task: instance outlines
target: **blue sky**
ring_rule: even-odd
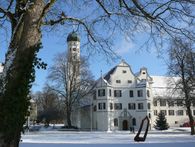
[[[156,53],[155,49],[151,49],[150,52],[143,50],[138,51],[139,45],[138,46],[137,43],[130,41],[126,40],[123,36],[119,40],[115,40],[116,44],[112,47],[121,57],[120,59],[113,61],[107,62],[101,54],[97,55],[94,55],[89,58],[90,68],[95,78],[96,79],[100,77],[102,71],[103,74],[109,71],[111,68],[119,63],[121,59],[123,59],[127,62],[128,62],[132,69],[134,73],[138,72],[141,67],[147,67],[150,75],[165,75],[166,73],[166,66],[163,60],[157,57],[157,53]],[[43,37],[43,44],[44,48],[40,51],[39,55],[42,59],[42,60],[48,64],[48,69],[53,63],[53,59],[55,55],[56,54],[60,52],[66,51],[67,47],[66,38],[58,38],[51,36],[47,36]],[[33,86],[33,91],[37,91],[41,90],[43,86],[46,81],[47,73],[48,75],[48,70],[43,70],[39,69],[36,73],[36,80]],[[82,36],[80,36],[81,40],[81,45],[82,43]],[[82,53],[82,47],[81,49],[81,55]]]
[[[131,41],[127,36],[121,35],[114,40],[113,50],[121,57],[118,60],[107,62],[102,54],[95,54],[89,57],[90,69],[93,74],[95,79],[97,79],[101,76],[101,70],[103,74],[107,72],[113,67],[116,65],[123,59],[131,66],[132,70],[134,73],[138,72],[140,68],[144,66],[144,67],[148,68],[148,71],[150,75],[165,75],[167,71],[166,72],[166,67],[165,62],[161,59],[157,57],[158,53],[157,55],[156,49],[151,46],[149,52],[143,49],[143,50],[139,49],[142,44],[145,37],[140,37],[139,33],[134,40],[135,41]],[[36,70],[36,79],[33,85],[32,90],[33,92],[37,91],[41,91],[44,85],[47,80],[46,78],[48,73],[48,69],[52,64],[53,66],[53,59],[56,54],[60,52],[66,51],[67,47],[66,36],[67,38],[67,33],[66,31],[66,35],[61,35],[56,32],[52,33],[43,33],[43,39],[42,37],[43,47],[38,54],[39,58],[40,56],[44,62],[48,64],[47,70],[41,70],[43,69]],[[0,62],[4,62],[5,55],[8,45],[9,35],[4,38],[0,38]],[[86,51],[85,49],[81,48],[81,55],[85,55]],[[84,38],[81,34],[80,36],[81,40],[81,45],[82,45]]]
[[[95,78],[96,79],[100,77],[102,71],[103,74],[107,72],[113,67],[119,63],[121,59],[123,59],[131,66],[132,70],[134,73],[138,72],[141,67],[147,67],[150,75],[165,75],[167,71],[166,70],[166,66],[163,60],[157,57],[157,55],[156,50],[151,48],[149,52],[145,50],[139,50],[140,44],[141,44],[141,40],[137,39],[139,40],[136,42],[131,41],[122,36],[116,40],[115,41],[115,45],[113,46],[113,50],[115,50],[121,58],[117,60],[108,62],[104,59],[103,55],[99,54],[98,55],[94,55],[89,58],[90,68]],[[32,90],[33,92],[37,91],[41,91],[46,81],[46,78],[48,73],[48,69],[52,64],[53,66],[53,59],[56,54],[60,52],[66,51],[67,47],[66,36],[60,37],[56,37],[53,35],[47,35],[43,36],[43,47],[40,51],[38,56],[42,58],[42,60],[48,64],[48,66],[47,70],[41,70],[43,69],[36,70],[36,79],[33,85]],[[0,62],[4,61],[5,52],[8,45],[6,42],[1,40],[0,55]],[[82,43],[82,36],[80,36],[81,40],[81,45]],[[81,47],[81,55],[83,53]]]
[[[103,74],[109,71],[111,68],[119,63],[121,59],[124,59],[131,67],[134,73],[138,72],[141,67],[147,67],[150,75],[166,75],[166,66],[163,60],[157,58],[157,53],[155,49],[151,46],[149,52],[145,50],[138,50],[143,43],[146,38],[147,29],[141,31],[137,29],[134,33],[135,35],[132,42],[127,36],[122,35],[120,31],[116,30],[114,34],[114,40],[113,50],[118,53],[121,58],[117,60],[107,63],[102,54],[95,54],[89,58],[90,68],[95,78],[96,79],[100,77],[102,71]],[[53,59],[56,54],[60,52],[66,51],[67,47],[66,37],[75,27],[68,24],[69,25],[60,25],[56,28],[44,28],[43,31],[43,38],[42,36],[43,47],[40,51],[38,55],[44,62],[48,64],[47,69],[53,64]],[[79,17],[87,16],[91,19],[100,13],[104,12],[96,10],[95,5],[91,4],[89,9],[87,5],[85,6],[81,6],[82,10],[78,9],[84,13],[78,13],[77,6],[76,8],[73,3],[72,7],[59,7],[62,9],[68,14]],[[4,62],[4,58],[9,44],[9,35],[10,29],[9,31],[9,27],[7,32],[0,29],[0,62]],[[40,70],[36,70],[36,79],[31,90],[36,91],[40,91],[44,85],[46,81],[47,73],[48,75],[48,70],[39,69]],[[102,35],[107,35],[107,33],[113,32],[103,25],[98,25],[96,29],[97,32]],[[86,43],[86,32],[81,29],[82,34],[80,34],[81,41],[81,45]],[[81,48],[81,55],[86,55],[86,49]],[[88,15],[92,13],[95,13],[95,16],[91,15]]]

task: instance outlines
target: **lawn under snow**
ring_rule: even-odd
[[[64,131],[49,131],[29,132],[22,136],[22,142],[20,143],[20,147],[130,147],[128,146],[140,147],[144,146],[145,147],[195,147],[195,136],[191,136],[189,132],[189,127],[188,129],[180,128],[173,128],[175,129],[170,129],[166,131],[156,131],[154,130],[149,132],[145,142],[134,142],[134,138],[135,134],[131,133],[128,131],[105,132],[94,132]]]

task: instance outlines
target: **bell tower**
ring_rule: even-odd
[[[72,79],[74,79],[75,84],[79,82],[80,78],[80,39],[79,35],[75,32],[74,31],[70,33],[67,38],[68,50],[68,59],[69,71],[69,75],[71,75]]]

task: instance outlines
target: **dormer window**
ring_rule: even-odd
[[[116,83],[121,83],[121,80],[116,80]]]

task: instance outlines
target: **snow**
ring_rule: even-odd
[[[149,131],[148,135],[145,142],[134,142],[134,138],[135,134],[131,133],[128,131],[123,131],[105,132],[91,131],[93,132],[87,131],[47,131],[31,132],[25,133],[22,137],[22,142],[20,143],[20,147],[75,147],[109,147],[118,147],[120,146],[125,147],[129,146],[140,147],[144,146],[145,147],[165,147],[163,146],[170,147],[194,147],[195,145],[195,136],[191,136],[190,133],[189,128],[173,128],[166,131],[157,131],[155,130]]]
[[[170,97],[180,97],[180,91],[174,91],[175,87],[176,80],[177,81],[181,78],[177,77],[173,77],[159,76],[151,76],[153,80],[152,88],[153,90],[153,95],[156,97],[167,97],[165,98]]]

